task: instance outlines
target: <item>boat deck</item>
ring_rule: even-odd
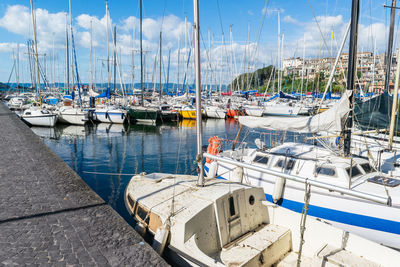
[[[23,265],[64,266],[68,265],[89,266],[167,266],[166,262],[134,231],[132,227],[107,204],[63,161],[52,151],[13,113],[4,105],[0,103],[0,265]]]

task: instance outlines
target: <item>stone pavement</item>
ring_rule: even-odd
[[[167,266],[167,264],[137,233],[78,176],[75,172],[52,151],[13,113],[4,105],[0,102],[0,266],[28,265],[59,266]]]

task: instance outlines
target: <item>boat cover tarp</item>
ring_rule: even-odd
[[[392,109],[393,97],[385,93],[383,93],[366,101],[363,101],[356,98],[354,108],[355,122],[362,130],[385,129],[389,127],[390,123],[391,113]],[[397,118],[395,126],[395,130],[399,132],[400,126],[399,120]]]
[[[263,117],[243,116],[239,116],[239,123],[250,128],[258,128],[281,131],[288,131],[304,133],[310,133],[325,132],[335,134],[341,132],[343,128],[350,109],[349,97],[352,93],[346,91],[339,102],[334,105],[333,107],[326,111],[316,115],[307,117]]]
[[[105,91],[102,93],[94,97],[98,98],[102,98],[106,97],[107,98],[111,98],[111,94],[110,89],[111,88],[107,87],[106,91]]]
[[[294,96],[293,96],[289,94],[285,93],[281,91],[279,93],[279,98],[283,98],[287,99],[296,100],[299,98]]]
[[[342,97],[338,96],[332,96],[332,94],[333,93],[329,92],[326,94],[324,99],[339,99]],[[323,93],[317,94],[314,92],[313,91],[312,95],[315,99],[316,98],[322,99],[323,97]]]
[[[278,93],[269,98],[264,101],[267,102],[276,98],[280,96],[279,95]]]

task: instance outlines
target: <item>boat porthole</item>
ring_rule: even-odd
[[[250,205],[253,205],[255,200],[253,195],[250,195],[249,200]]]

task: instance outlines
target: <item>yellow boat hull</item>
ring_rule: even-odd
[[[183,110],[179,111],[180,116],[184,119],[196,119],[196,110]]]

